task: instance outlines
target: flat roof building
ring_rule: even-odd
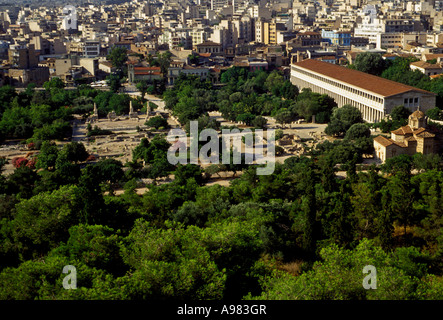
[[[364,120],[368,122],[378,122],[387,116],[395,106],[403,105],[412,112],[418,108],[425,112],[430,109],[435,107],[436,97],[434,93],[362,72],[337,65],[312,59],[308,59],[291,64],[291,83],[297,86],[300,90],[304,88],[309,88],[314,92],[322,94],[326,94],[333,98],[339,107],[348,104],[358,108],[361,112]]]

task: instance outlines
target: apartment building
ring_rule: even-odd
[[[86,57],[96,57],[100,55],[100,50],[101,44],[100,46],[100,41],[92,40],[86,40],[82,43],[81,48],[82,46],[82,55]]]
[[[385,118],[390,113],[393,108],[399,105],[403,105],[410,110],[413,111],[419,107],[424,112],[435,107],[436,97],[434,93],[409,86],[337,65],[316,60],[310,59],[291,64],[291,82],[300,89],[309,88],[314,92],[328,95],[333,98],[339,107],[348,104],[352,105],[357,108],[362,112],[363,119],[368,122],[377,122]]]
[[[349,31],[329,30],[322,29],[322,31],[321,35],[324,41],[325,39],[331,44],[341,46],[350,46],[351,44],[351,39],[352,33]]]
[[[368,38],[370,43],[377,43],[377,35],[385,33],[410,33],[416,31],[422,31],[423,29],[420,23],[411,19],[391,19],[375,18],[372,16],[365,16],[362,21],[362,23],[357,24],[357,26],[354,30],[354,37],[363,37]]]
[[[35,51],[35,47],[32,43],[28,45],[10,45],[8,55],[9,64],[13,67],[19,69],[28,69],[33,68],[38,66],[38,60]]]
[[[266,21],[262,19],[255,22],[255,42],[260,43],[262,43],[268,45],[276,45],[277,43],[277,23],[274,21]]]
[[[443,70],[442,67],[440,63],[431,63],[424,61],[418,61],[410,63],[410,66],[411,70],[417,70],[428,76],[443,74]]]
[[[385,33],[380,33],[376,35],[376,47],[380,49],[393,49],[406,48],[407,44],[413,42],[421,43],[422,44],[426,44],[427,40],[427,34],[424,32],[409,32],[411,33],[401,32],[397,33],[397,32],[388,33],[384,32]]]

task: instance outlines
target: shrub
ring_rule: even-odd
[[[12,159],[12,163],[15,168],[19,168],[22,167],[27,166],[28,162],[28,159],[24,157],[16,157]]]

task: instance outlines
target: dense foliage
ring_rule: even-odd
[[[336,105],[333,99],[324,94],[314,93],[310,90],[303,90],[300,94],[296,86],[292,85],[290,81],[285,79],[277,70],[270,73],[260,70],[253,72],[248,72],[245,68],[233,67],[221,74],[222,87],[218,89],[213,88],[210,81],[202,82],[197,78],[181,76],[175,83],[174,88],[166,90],[163,95],[166,107],[171,110],[181,124],[185,125],[191,120],[197,120],[211,111],[219,111],[226,120],[240,122],[260,128],[264,127],[266,123],[264,116],[273,117],[277,123],[284,125],[302,117],[310,122],[312,117],[316,115],[316,122],[325,123],[329,121],[333,109]]]
[[[61,149],[49,141],[42,142],[34,169],[18,160],[13,174],[0,174],[0,299],[358,299],[443,299],[443,209],[443,178],[440,155],[391,158],[380,168],[373,166],[361,171],[356,164],[368,148],[368,127],[360,122],[359,113],[340,114],[328,98],[308,91],[298,93],[276,74],[250,73],[234,68],[221,76],[226,86],[219,90],[213,89],[209,82],[180,78],[174,88],[165,92],[165,102],[182,123],[195,118],[204,126],[215,126],[204,113],[215,109],[233,118],[249,112],[257,117],[288,112],[302,117],[326,112],[330,120],[345,126],[339,132],[343,139],[318,145],[308,157],[290,157],[281,164],[277,163],[273,175],[258,176],[255,166],[216,165],[204,169],[197,165],[170,165],[165,156],[170,144],[160,135],[142,141],[133,151],[132,160],[125,164],[111,158],[87,164],[88,154],[81,143],[68,143]],[[243,173],[228,186],[205,186],[206,173],[228,171]],[[369,264],[377,267],[377,290],[367,290],[362,287],[363,267]],[[63,267],[71,264],[77,268],[77,290],[63,289]],[[4,100],[2,116],[13,106],[17,94],[0,87],[0,98]],[[83,97],[96,98],[100,95],[85,86],[72,93]],[[56,83],[47,89],[49,101],[62,92]],[[157,179],[174,174],[174,180],[159,184]],[[346,177],[336,176],[337,164],[347,173]],[[300,101],[308,100],[313,108],[302,108]],[[153,182],[147,185],[141,184],[140,178],[152,178]],[[37,91],[28,96],[32,100],[44,92]],[[136,191],[140,185],[147,187],[140,196]],[[119,195],[114,194],[117,188],[125,191]],[[19,108],[32,109],[32,104]],[[108,108],[104,102],[99,108]]]
[[[79,146],[66,147],[66,151],[51,151],[51,145],[44,145],[49,162],[38,164],[44,170],[37,173],[27,167],[19,168],[10,176],[1,178],[1,248],[0,298],[5,299],[143,299],[152,298],[215,299],[227,298],[302,299],[440,299],[443,293],[441,256],[443,252],[442,232],[443,222],[441,206],[443,179],[439,162],[411,158],[387,163],[384,170],[391,175],[383,176],[373,168],[366,172],[355,171],[345,179],[336,178],[333,164],[322,155],[314,159],[294,157],[277,166],[274,175],[257,177],[255,167],[250,167],[228,187],[202,185],[202,171],[196,164],[175,167],[177,179],[168,184],[149,186],[149,190],[139,197],[135,192],[134,181],[122,171],[122,164],[114,160],[104,160],[80,170],[76,165],[78,159],[63,156]],[[376,265],[378,272],[378,290],[368,291],[361,287],[363,265]],[[78,290],[65,290],[62,285],[64,265],[73,265],[78,269]],[[134,157],[144,157],[153,164],[157,162],[162,143],[159,139],[155,148],[148,142],[135,151]],[[125,192],[119,197],[105,191],[115,184],[125,185]],[[437,166],[420,166],[420,174],[412,175],[410,170],[428,161]],[[69,179],[61,177],[67,173],[57,164],[62,162],[72,170]]]

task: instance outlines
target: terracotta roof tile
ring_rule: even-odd
[[[410,65],[420,68],[427,69],[442,69],[442,67],[438,64],[432,64],[425,61],[418,61],[410,63]]]
[[[345,67],[333,64],[312,59],[308,59],[293,64],[293,66],[303,68],[348,84],[354,87],[358,87],[386,97],[392,96],[412,91],[420,92],[425,94],[434,95],[434,93],[386,79],[372,75]]]
[[[443,54],[424,54],[424,56],[426,60],[430,60],[434,59],[443,58]]]
[[[154,75],[161,75],[160,67],[134,67],[134,74],[139,75],[149,75],[147,74]]]
[[[394,144],[400,147],[405,148],[408,146],[404,143],[402,142],[393,141],[393,145]]]
[[[390,132],[397,135],[402,135],[411,134],[413,133],[412,129],[411,129],[408,124],[407,126],[404,126],[397,129],[393,131]]]
[[[435,137],[435,134],[431,133],[427,131],[425,131],[423,132],[415,135],[418,137],[423,138],[431,138]]]
[[[423,128],[416,129],[418,130],[413,131],[413,134],[417,135],[425,131],[426,131],[426,129],[422,127]]]
[[[389,139],[383,136],[380,135],[376,137],[375,136],[374,141],[380,144],[385,147],[386,147],[393,144],[393,140],[391,139]]]

